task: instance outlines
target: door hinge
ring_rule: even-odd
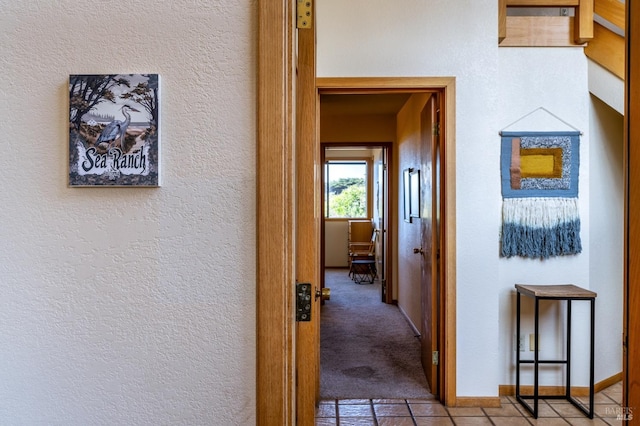
[[[297,283],[296,286],[296,321],[300,322],[307,321],[311,321],[311,308],[312,304],[311,283]]]
[[[439,136],[440,134],[440,123],[438,122],[433,124],[433,135],[435,136]]]
[[[297,0],[296,15],[297,13],[297,29],[308,29],[312,27],[312,0]]]
[[[432,354],[432,364],[435,365],[439,365],[439,351],[433,351]]]

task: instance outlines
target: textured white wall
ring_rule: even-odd
[[[456,113],[457,305],[457,390],[458,396],[496,396],[500,384],[514,383],[512,340],[515,307],[513,293],[515,283],[525,281],[543,283],[571,282],[590,288],[589,121],[589,102],[586,59],[581,49],[499,49],[497,45],[497,2],[490,0],[462,1],[358,0],[352,1],[324,0],[318,4],[318,75],[322,77],[393,76],[454,76],[456,80]],[[501,223],[501,203],[499,157],[499,130],[540,106],[545,107],[585,133],[582,139],[581,156],[580,205],[583,224],[582,233],[584,252],[577,256],[543,262],[499,258],[499,235]],[[546,336],[555,336],[555,326],[549,323],[543,331]],[[575,379],[584,379],[586,370],[574,371]],[[576,316],[586,315],[580,308],[575,308]],[[575,362],[577,368],[584,367],[579,360]],[[580,323],[575,334],[583,332]],[[577,348],[585,342],[576,341]],[[604,358],[597,362],[612,361]]]
[[[500,52],[500,101],[501,130],[539,107],[543,107],[559,118],[536,112],[530,116],[542,123],[528,123],[527,118],[510,126],[508,130],[571,130],[576,128],[583,132],[580,142],[579,199],[581,226],[582,253],[576,256],[558,257],[543,261],[519,258],[504,259],[500,261],[500,281],[505,286],[500,292],[501,351],[500,364],[511,365],[515,362],[513,339],[515,332],[515,283],[534,284],[562,284],[569,283],[590,289],[589,263],[590,257],[589,170],[589,100],[586,56],[581,48],[502,48]],[[540,337],[541,356],[549,359],[563,356],[563,339],[564,309],[550,306],[541,323]],[[584,309],[588,304],[574,303],[574,332],[572,342],[574,354],[588,353],[588,311]],[[588,357],[575,356],[572,362],[574,367],[573,384],[588,385]],[[541,375],[542,385],[562,384],[562,368],[556,368]],[[527,335],[533,332],[533,310],[523,316],[522,331]],[[515,383],[515,367],[503,372],[503,383]],[[524,357],[533,358],[526,339]],[[532,383],[534,378],[525,374],[522,383]]]
[[[318,56],[318,75],[322,77],[359,76],[456,76],[456,145],[458,262],[457,279],[457,391],[460,396],[496,395],[502,372],[507,367],[499,363],[499,307],[498,292],[507,285],[498,281],[498,233],[500,222],[499,149],[488,149],[493,143],[497,147],[499,142],[498,89],[497,2],[489,0],[460,1],[360,0],[345,2],[338,0],[324,0],[317,4]]]
[[[0,424],[250,424],[255,422],[255,260],[246,254],[255,242],[255,1],[232,2],[188,0],[165,2],[138,0],[100,2],[4,0],[0,2],[0,70],[4,78],[0,88],[0,375]],[[153,189],[114,188],[68,189],[68,74],[129,72],[161,74],[162,187]]]
[[[591,225],[589,231],[591,235],[591,254],[590,277],[592,290],[598,293],[596,305],[596,334],[599,345],[596,360],[596,378],[600,379],[614,375],[622,370],[622,352],[623,298],[623,269],[624,255],[623,251],[624,215],[624,180],[623,171],[624,123],[623,116],[594,96],[591,96],[591,113],[590,176],[591,180],[590,193],[591,204],[590,209]]]

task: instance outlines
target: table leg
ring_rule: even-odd
[[[571,300],[567,300],[567,322],[566,355],[567,362],[566,365],[566,398],[570,399],[571,395],[571,320],[572,316],[571,311],[572,303],[571,305]]]
[[[517,294],[517,302],[516,325],[516,340],[515,344],[516,348],[516,388],[515,392],[516,394],[516,398],[520,397],[520,343],[520,337],[521,321],[520,317],[521,313],[521,296],[519,292]]]
[[[535,352],[534,350],[534,408],[533,416],[536,420],[538,417],[538,409],[539,387],[539,300],[536,296],[535,300],[534,329]]]

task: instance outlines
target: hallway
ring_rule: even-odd
[[[347,269],[327,269],[325,273],[325,285],[331,289],[331,299],[323,304],[321,318],[321,358],[320,391],[321,398],[331,399],[414,398],[427,398],[431,397],[420,359],[420,340],[396,305],[381,302],[381,286],[379,278],[371,284],[366,281],[359,285],[349,278]]]

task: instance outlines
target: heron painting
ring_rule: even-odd
[[[112,74],[110,75],[70,75],[69,84],[70,107],[69,116],[70,141],[69,148],[69,186],[159,186],[159,76],[155,74]]]
[[[119,139],[119,145],[122,151],[125,151],[125,143],[126,133],[131,121],[131,117],[128,111],[139,112],[139,110],[125,103],[120,109],[121,113],[125,116],[125,121],[118,120],[114,120],[107,124],[98,137],[94,145],[99,148],[103,144],[107,145],[106,149],[114,147],[117,140]]]

